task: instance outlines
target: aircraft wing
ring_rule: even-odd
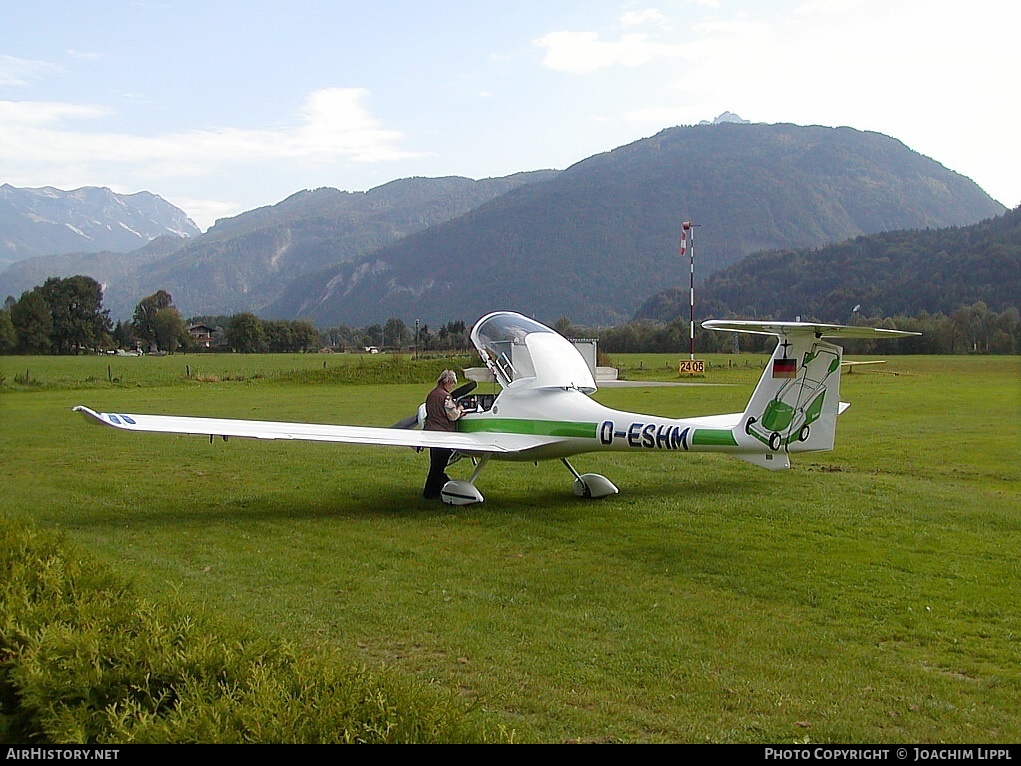
[[[110,413],[98,413],[85,406],[77,406],[72,409],[80,413],[88,422],[128,431],[152,432],[277,440],[299,440],[389,446],[402,446],[420,448],[441,447],[468,453],[516,453],[547,444],[554,438],[534,435],[479,432],[471,433],[424,431],[391,428],[369,427],[174,416]]]

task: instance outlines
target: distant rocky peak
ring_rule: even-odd
[[[725,123],[731,123],[750,124],[749,120],[742,119],[739,115],[729,111],[726,111],[719,115],[711,122],[702,120],[699,124],[702,125],[715,125]]]

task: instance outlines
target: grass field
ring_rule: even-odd
[[[841,397],[854,405],[840,420],[835,452],[796,456],[792,471],[771,473],[719,455],[623,454],[578,457],[576,468],[606,474],[622,494],[595,503],[574,498],[569,475],[559,463],[488,465],[478,482],[487,503],[458,510],[419,499],[428,458],[411,450],[234,440],[212,444],[198,437],[126,434],[88,426],[69,409],[78,403],[102,410],[388,425],[414,410],[429,384],[354,385],[322,373],[322,356],[178,356],[159,358],[0,358],[0,514],[67,531],[68,536],[157,596],[170,590],[275,636],[336,648],[356,661],[387,666],[474,698],[526,741],[726,742],[1021,742],[1021,498],[1018,357],[890,357],[888,364],[843,376]],[[596,396],[610,406],[680,417],[742,409],[760,371],[763,357],[718,357],[703,381],[734,384],[718,387],[603,389]],[[674,357],[617,358],[627,378],[670,378]],[[325,366],[395,364],[386,358],[330,356]]]

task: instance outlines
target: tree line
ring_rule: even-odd
[[[343,325],[318,331],[310,320],[267,320],[247,311],[232,315],[209,315],[183,319],[170,294],[162,289],[138,301],[131,320],[114,322],[102,305],[102,286],[93,278],[80,275],[67,278],[53,277],[17,298],[9,296],[0,309],[0,354],[83,354],[120,349],[167,353],[202,350],[262,353],[307,352],[326,347],[337,351],[373,349],[383,350],[462,351],[470,346],[468,325],[462,320],[449,321],[434,331],[427,324],[411,326],[393,316],[386,323],[357,328]],[[200,325],[209,327],[209,337],[196,340],[188,329]]]
[[[8,297],[0,310],[0,354],[78,354],[120,349],[165,352],[199,349],[187,327],[202,324],[213,330],[212,350],[252,353],[309,352],[325,347],[338,351],[375,349],[433,352],[460,351],[470,348],[469,327],[463,320],[448,321],[434,331],[424,324],[411,326],[393,316],[384,323],[358,328],[343,325],[318,331],[309,320],[267,320],[250,313],[182,318],[169,293],[160,290],[138,302],[131,321],[113,323],[102,305],[102,287],[96,280],[82,275],[66,278],[51,278],[16,299]],[[911,316],[875,317],[854,316],[850,323],[920,332],[919,337],[905,338],[894,344],[878,344],[872,341],[852,340],[844,342],[849,353],[918,354],[1021,354],[1021,316],[1016,306],[997,313],[980,301],[947,314],[922,312]],[[685,353],[689,347],[689,324],[681,317],[668,322],[640,318],[614,327],[592,328],[576,325],[563,316],[553,326],[568,338],[596,338],[603,353]],[[694,347],[697,353],[762,352],[772,347],[769,337],[715,332],[696,326]]]
[[[469,328],[463,320],[449,321],[433,332],[427,325],[410,326],[394,316],[385,323],[358,328],[342,325],[319,332],[310,320],[266,320],[246,311],[234,315],[198,316],[184,320],[169,293],[161,289],[139,301],[130,321],[113,322],[102,304],[102,286],[93,278],[80,275],[67,278],[48,278],[44,284],[23,293],[19,299],[9,296],[0,309],[0,354],[85,354],[120,349],[170,353],[182,349],[228,351],[243,353],[313,352],[325,346],[340,351],[371,348],[395,350],[460,351],[469,347]],[[208,326],[211,335],[197,343],[187,328],[199,325]]]
[[[142,299],[136,306],[131,320],[113,323],[107,310],[102,308],[102,286],[91,277],[79,275],[67,278],[48,278],[44,284],[23,293],[18,300],[9,295],[0,309],[0,354],[84,354],[123,349],[145,352],[173,353],[178,350],[198,350],[200,346],[187,329],[205,318],[183,319],[170,294],[162,289]],[[229,350],[248,352],[294,352],[316,350],[320,347],[319,335],[310,321],[262,320],[251,314],[239,314],[224,318],[223,326],[212,325],[217,345]]]
[[[365,327],[335,326],[322,331],[320,335],[324,346],[340,350],[373,348],[399,351],[413,349],[425,352],[462,351],[470,348],[470,327],[462,320],[448,321],[434,331],[426,324],[409,325],[397,317],[392,317],[382,324],[375,324]]]
[[[992,311],[981,301],[968,306],[963,306],[950,314],[920,312],[914,315],[898,315],[890,317],[867,317],[856,315],[847,323],[851,324],[919,332],[920,336],[900,339],[897,343],[870,340],[848,339],[840,342],[849,353],[918,354],[1021,354],[1021,315],[1015,306],[1000,312]],[[638,319],[615,327],[593,330],[575,326],[562,317],[555,327],[569,337],[589,337],[598,339],[600,350],[609,353],[684,353],[689,349],[689,322],[680,318],[668,322],[646,319]],[[696,323],[694,347],[697,353],[763,352],[772,349],[772,337],[721,332],[703,329]]]

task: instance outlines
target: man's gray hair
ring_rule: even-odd
[[[443,371],[439,376],[437,380],[437,385],[448,384],[452,385],[457,383],[457,377],[455,372],[449,369]]]

